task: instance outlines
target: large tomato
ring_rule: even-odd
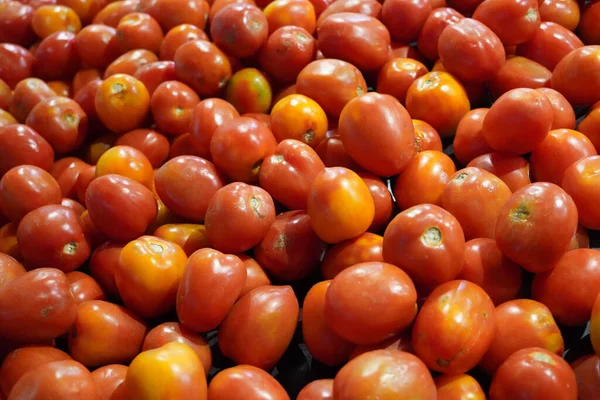
[[[571,104],[581,106],[590,106],[600,99],[600,79],[594,76],[590,80],[584,77],[589,76],[585,71],[596,71],[600,66],[600,46],[586,46],[577,49],[566,55],[556,66],[553,72],[552,81],[552,87],[564,95]]]

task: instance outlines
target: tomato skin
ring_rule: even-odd
[[[75,157],[66,157],[55,161],[49,172],[57,181],[64,197],[73,198],[77,197],[76,185],[80,174],[90,166],[86,163]]]
[[[362,167],[379,176],[389,176],[398,174],[404,169],[414,154],[414,128],[411,117],[403,106],[393,96],[369,93],[349,101],[341,113],[339,121],[339,133],[345,148],[350,156]]]
[[[234,73],[229,80],[225,92],[225,99],[236,108],[240,114],[251,113],[266,113],[271,108],[272,100],[272,91],[268,80],[262,72],[254,68],[244,68]]]
[[[142,350],[143,351],[159,348],[168,343],[175,342],[182,343],[188,346],[194,350],[202,363],[206,376],[210,372],[212,361],[211,349],[206,341],[201,335],[194,332],[177,322],[167,322],[157,326],[148,332],[144,340]]]
[[[45,5],[36,9],[31,20],[32,27],[37,36],[43,39],[56,32],[63,31],[67,31],[77,33],[81,30],[81,21],[79,17],[72,8],[59,5]]]
[[[596,173],[600,167],[600,156],[590,156],[574,163],[566,169],[562,181],[562,186],[567,193],[572,197],[578,207],[578,216],[581,224],[586,227],[592,229],[598,229],[600,226],[600,215],[594,205],[597,189],[596,180],[597,182]]]
[[[585,71],[596,70],[600,65],[600,46],[586,46],[577,49],[565,56],[556,66],[553,72],[552,79],[552,87],[561,93],[573,106],[590,106],[600,100],[598,93],[600,90],[600,81],[592,80],[584,80],[578,75]]]
[[[104,243],[95,249],[92,254],[89,262],[90,274],[101,286],[107,293],[113,296],[118,296],[118,290],[116,286],[114,275],[115,271],[119,266],[119,260],[120,252],[123,246],[117,243],[108,241]]]
[[[511,90],[503,95],[493,104],[485,118],[482,130],[482,135],[490,146],[497,151],[515,154],[525,154],[537,147],[546,137],[551,127],[553,119],[553,110],[550,102],[546,96],[532,89],[524,88]]]
[[[75,38],[74,45],[78,55],[83,65],[92,68],[105,68],[114,60],[121,55],[119,47],[116,40],[116,29],[107,25],[93,24],[85,27],[79,32]]]
[[[339,273],[345,269],[359,263],[372,261],[373,262],[383,262],[382,247],[383,237],[372,233],[367,232],[350,240],[341,242],[330,248],[326,253],[321,265],[321,272],[325,279],[332,279]]]
[[[156,131],[148,129],[136,129],[118,137],[115,143],[115,146],[127,146],[132,147],[142,152],[147,157],[153,168],[157,168],[161,167],[169,155],[170,145],[167,138],[162,134]]]
[[[177,290],[184,273],[187,257],[179,245],[153,236],[142,236],[126,244],[121,250],[118,267],[115,272],[115,280],[120,296],[127,308],[143,317],[150,318],[163,315],[175,308]]]
[[[51,362],[56,361],[70,360],[72,358],[66,353],[53,347],[44,345],[30,345],[18,348],[7,354],[0,368],[0,393],[8,397],[13,387],[21,377],[30,370],[35,368],[40,365]]]
[[[309,190],[307,208],[313,230],[324,241],[328,243],[337,243],[357,236],[365,232],[372,223],[374,216],[374,202],[368,187],[360,177],[351,170],[341,167],[333,167],[321,170],[314,180]]]
[[[468,167],[456,172],[445,186],[441,199],[442,207],[454,215],[461,225],[467,240],[480,237],[494,238],[496,221],[502,208],[512,193],[504,182],[490,172],[478,168]]]
[[[147,329],[142,320],[123,307],[105,301],[91,300],[80,304],[77,310],[77,316],[74,323],[69,332],[69,352],[73,359],[88,367],[94,367],[117,363],[129,363],[140,351]]]
[[[406,108],[412,118],[419,119],[429,123],[433,128],[437,130],[441,137],[448,137],[454,135],[458,124],[463,117],[470,109],[470,105],[468,97],[462,84],[456,80],[453,76],[446,72],[440,71],[434,71],[426,74],[420,77],[412,83],[408,90],[406,100]]]
[[[119,22],[116,28],[116,34],[115,39],[122,53],[133,50],[140,49],[145,49],[158,54],[164,36],[160,26],[156,20],[146,13],[139,13],[135,12],[125,15]]]
[[[239,296],[246,279],[246,269],[242,261],[234,255],[227,255],[215,250],[206,248],[197,251],[189,259],[185,267],[177,293],[177,313],[179,321],[196,332],[205,332],[215,329],[223,320]]]
[[[212,380],[208,389],[208,398],[216,400],[256,400],[260,399],[269,400],[288,400],[290,399],[284,388],[270,375],[261,369],[248,365],[240,365],[220,371]]]
[[[476,284],[462,280],[457,280],[444,283],[439,286],[429,295],[415,321],[412,334],[412,342],[416,353],[430,369],[450,375],[464,373],[479,363],[492,342],[496,323],[494,306],[488,295]]]
[[[373,344],[397,334],[410,326],[416,314],[416,305],[417,293],[414,285],[406,273],[395,266],[387,263],[375,262],[368,262],[355,265],[342,271],[332,280],[331,285],[327,290],[325,305],[325,313],[327,324],[336,334],[353,343],[360,344]],[[371,311],[374,304],[386,304],[385,312],[380,313],[377,319],[373,320]],[[399,291],[394,291],[385,282],[394,282],[392,287],[403,288]]]
[[[33,68],[35,75],[47,80],[70,79],[75,74],[80,67],[80,60],[74,45],[76,34],[66,31],[60,32],[56,32],[42,40],[36,50]]]
[[[600,295],[596,297],[593,305],[590,323],[590,338],[594,349],[597,355],[600,353]]]
[[[368,230],[373,232],[377,232],[385,228],[390,220],[391,220],[394,209],[394,203],[390,192],[385,182],[377,176],[367,172],[360,172],[358,174],[365,183],[366,183],[373,198],[375,210],[374,218]]]
[[[317,29],[321,26],[324,20],[328,17],[334,14],[345,13],[357,13],[375,18],[379,18],[382,6],[379,2],[371,0],[361,0],[357,1],[345,0],[335,0],[329,2],[328,6],[323,11],[319,13],[319,17],[317,21]]]
[[[143,49],[139,49],[135,50],[132,50],[121,55],[112,61],[105,71],[103,76],[105,79],[117,74],[124,74],[133,76],[136,74],[137,70],[149,64],[153,64],[158,62],[158,57],[151,51]]]
[[[539,5],[539,9],[541,20],[554,22],[566,28],[571,31],[575,31],[580,22],[580,8],[577,1],[569,0],[544,0]]]
[[[424,363],[412,354],[396,350],[377,350],[363,354],[347,363],[337,374],[334,380],[334,393],[336,399],[347,400],[357,400],[371,397],[383,400],[388,400],[413,397],[425,400],[433,400],[437,398],[435,385],[430,373]],[[369,372],[373,366],[375,372]]]
[[[600,376],[598,372],[600,367],[600,359],[596,354],[591,356],[585,356],[574,362],[571,365],[576,377],[578,395],[580,399],[593,398],[600,389]],[[580,364],[576,365],[580,360],[584,360]]]
[[[79,215],[73,210],[60,205],[47,205],[36,209],[25,216],[19,224],[17,232],[17,241],[22,249],[22,253],[29,269],[40,268],[48,265],[52,265],[66,273],[74,270],[82,265],[87,259],[91,252],[90,246],[84,234]]]
[[[271,281],[261,266],[252,258],[244,254],[236,254],[243,262],[245,266],[247,274],[246,281],[244,286],[240,294],[240,298],[241,297],[256,288],[262,286],[271,285]]]
[[[529,164],[523,157],[515,155],[510,155],[502,153],[492,153],[484,154],[473,159],[468,163],[468,167],[476,167],[490,172],[502,179],[513,193],[531,183],[529,175]]]
[[[403,210],[421,204],[428,203],[440,205],[444,188],[456,171],[456,167],[451,159],[441,151],[427,150],[414,155],[396,181],[393,190],[398,207]]]
[[[325,310],[327,294],[332,281],[324,281],[316,284],[310,289],[305,298],[302,309],[302,334],[307,347],[315,359],[327,365],[333,366],[342,364],[348,360],[349,356],[355,345],[334,332],[328,323]]]
[[[569,248],[571,240],[577,228],[577,209],[573,200],[564,190],[554,184],[542,182],[531,184],[513,193],[500,212],[496,226],[495,236],[498,247],[505,256],[522,266],[526,270],[537,273],[550,270]]]
[[[459,162],[463,165],[467,165],[470,161],[479,156],[494,151],[486,142],[482,134],[483,122],[489,110],[488,108],[478,108],[469,111],[463,116],[456,129],[456,134],[453,143],[454,153]]]
[[[264,190],[258,187],[236,182],[227,185],[217,191],[212,197],[209,203],[205,218],[205,226],[208,239],[215,249],[228,253],[240,253],[249,250],[262,240],[275,219],[275,207],[271,196]],[[242,202],[246,205],[240,208]]]
[[[482,368],[490,374],[494,373],[511,355],[520,350],[531,347],[539,347],[561,356],[564,350],[564,341],[560,330],[555,321],[551,312],[544,304],[528,299],[518,299],[508,301],[496,307],[496,330],[493,341],[481,362]]]
[[[122,241],[132,240],[143,234],[148,226],[155,218],[157,214],[157,203],[151,191],[140,183],[128,178],[117,175],[104,175],[93,180],[87,188],[85,201],[87,210],[93,223],[100,231],[113,240]]]
[[[22,343],[38,343],[53,339],[68,331],[75,318],[77,305],[70,292],[70,284],[62,271],[52,268],[38,268],[14,279],[10,284],[0,287],[0,333],[4,338]]]
[[[14,89],[19,82],[31,76],[33,71],[33,67],[34,59],[31,53],[26,49],[18,45],[9,43],[0,43],[0,53],[2,56],[2,61],[0,64],[0,78],[8,84],[8,86]]]
[[[170,342],[157,349],[144,351],[137,356],[130,365],[124,383],[126,398],[139,400],[164,399],[181,400],[185,399],[194,400],[207,400],[207,385],[204,370],[202,364],[192,348],[182,343]]]
[[[108,400],[115,399],[116,395],[113,398],[113,394],[117,393],[117,390],[124,381],[128,370],[128,366],[116,364],[110,364],[97,369],[92,372],[92,377],[96,384],[101,400]]]
[[[545,399],[550,400],[577,400],[577,385],[575,375],[571,368],[560,356],[538,347],[532,347],[518,351],[508,358],[500,367],[495,374],[491,384],[489,398],[491,400],[499,400],[526,396],[533,400]]]
[[[378,75],[377,86],[378,93],[391,95],[404,105],[407,92],[410,86],[415,80],[428,72],[427,67],[418,61],[408,58],[394,58],[382,66]]]
[[[211,22],[210,31],[213,42],[229,56],[237,58],[244,58],[252,55],[261,48],[267,39],[269,31],[267,18],[258,7],[250,4],[234,3],[217,12]]]
[[[502,65],[498,72],[491,80],[489,84],[490,93],[493,98],[497,98],[510,90],[523,87],[535,89],[550,85],[550,81],[552,76],[552,72],[540,64],[520,56],[513,56],[507,58],[506,62]]]
[[[180,156],[170,160],[157,171],[155,178],[156,191],[160,198],[171,211],[193,221],[203,221],[211,198],[224,184],[223,180],[213,164],[199,157],[191,156]]]
[[[179,47],[187,42],[195,40],[207,40],[208,37],[204,31],[196,25],[188,24],[187,23],[175,26],[167,32],[160,46],[159,54],[161,60],[168,61],[173,61],[175,54]]]
[[[154,231],[153,235],[177,244],[182,247],[182,248],[188,257],[194,253],[195,251],[209,246],[205,228],[203,225],[198,224],[178,223],[172,224],[163,224]]]
[[[267,370],[272,369],[288,347],[291,341],[296,328],[299,312],[298,301],[291,286],[261,286],[244,295],[233,307],[221,325],[218,334],[218,344],[222,354],[239,364],[246,364]],[[248,340],[252,340],[253,346],[247,346]]]
[[[40,365],[23,375],[21,379],[16,383],[7,399],[8,400],[16,400],[27,398],[38,400],[52,398],[65,398],[63,399],[78,397],[93,400],[101,400],[98,390],[89,370],[79,363],[72,360],[64,360],[62,361],[56,361]]]
[[[452,8],[443,6],[440,8],[434,8],[425,21],[418,37],[418,51],[430,60],[434,61],[439,58],[438,47],[439,38],[442,32],[446,27],[455,23],[464,18],[464,16]]]
[[[0,287],[7,284],[18,277],[24,275],[26,271],[22,264],[15,259],[9,255],[4,253],[0,253]]]
[[[144,9],[143,12],[147,13],[154,17],[160,24],[164,31],[168,31],[174,27],[183,24],[191,24],[198,27],[199,29],[204,30],[207,21],[209,9],[209,3],[203,0],[159,0],[152,1],[150,6]],[[143,3],[139,6],[143,9]]]
[[[146,117],[150,109],[150,98],[149,93],[143,83],[131,76],[123,74],[116,74],[109,77],[102,82],[99,87],[95,99],[95,108],[101,121],[112,131],[118,133],[123,133],[138,128]]]
[[[487,26],[497,35],[504,45],[508,46],[517,45],[526,42],[532,38],[540,25],[540,17],[538,9],[538,2],[535,0],[494,0],[490,2],[483,2],[478,6],[473,15],[473,18],[483,23]]]
[[[276,0],[271,2],[264,8],[263,12],[267,18],[269,30],[269,35],[282,26],[294,25],[303,28],[311,34],[315,33],[316,17],[314,7],[310,1],[306,0]],[[294,20],[293,24],[289,22]]]
[[[298,75],[296,82],[296,89],[298,94],[302,94],[316,101],[327,113],[333,117],[339,117],[345,105],[354,98],[362,95],[367,92],[367,85],[361,72],[353,65],[345,61],[333,59],[320,59],[312,62],[302,69]]]
[[[384,2],[381,12],[381,20],[387,27],[393,39],[401,42],[408,43],[414,42],[418,37],[420,31],[433,8],[429,1],[417,0],[393,0]]]
[[[485,400],[486,398],[484,391],[476,380],[469,375],[465,374],[450,376],[443,375],[435,379],[438,400],[459,400],[463,399],[476,400]]]
[[[583,43],[574,33],[563,27],[553,22],[542,22],[539,28],[530,40],[517,46],[517,55],[523,56],[540,64],[553,71],[557,64],[568,54],[575,49],[582,47]]]
[[[91,300],[106,300],[105,293],[98,283],[91,276],[79,271],[73,271],[66,274],[66,276],[70,283],[70,289],[77,304],[79,304]]]
[[[574,129],[576,117],[573,108],[564,96],[554,89],[544,87],[536,89],[539,92],[547,96],[553,108],[554,117],[551,129]],[[583,130],[579,130],[583,133]],[[590,138],[593,142],[595,141]]]
[[[200,100],[198,96],[189,86],[177,81],[167,81],[160,84],[153,93],[150,101],[151,111],[155,122],[160,131],[168,134],[177,135],[188,132],[193,110]]]
[[[597,25],[597,19],[600,14],[600,7],[594,3],[593,3],[586,6],[583,11],[578,29],[578,33],[582,40],[587,44],[600,44],[600,31]]]
[[[10,114],[21,123],[25,123],[28,116],[32,109],[41,101],[56,96],[56,93],[42,80],[35,78],[25,78],[16,84],[14,88],[9,109]]]
[[[176,80],[177,78],[174,61],[151,61],[136,68],[133,76],[144,84],[150,95],[152,101],[152,96],[157,88],[164,82]]]
[[[333,400],[333,379],[321,379],[312,382],[308,384],[302,389],[298,395],[297,400]]]
[[[0,19],[3,23],[0,23],[0,42],[11,43],[26,46],[34,41],[35,35],[31,26],[31,22],[34,12],[34,8],[29,5],[14,1],[8,1],[0,5]]]
[[[152,165],[146,156],[141,151],[129,146],[115,146],[110,148],[101,155],[96,165],[95,173],[97,177],[114,174],[128,178],[140,183],[147,187],[151,187],[152,183],[153,173]]]
[[[440,151],[440,153],[443,149],[441,138],[438,133],[431,125],[424,121],[416,119],[412,119],[413,124],[415,137],[415,154],[418,153],[429,150]]]
[[[14,167],[7,171],[0,180],[0,198],[3,213],[14,222],[17,223],[30,212],[35,210],[40,207],[52,204],[60,204],[62,199],[62,195],[60,187],[54,178],[46,171],[38,167],[30,165],[23,165]]]

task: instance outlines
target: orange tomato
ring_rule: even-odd
[[[275,104],[270,114],[271,118],[271,129],[278,142],[288,139],[295,139],[305,143],[314,148],[325,138],[328,128],[328,121],[325,112],[318,103],[306,96],[298,94],[293,94],[285,97]]]
[[[112,174],[121,175],[141,183],[150,188],[153,183],[154,172],[151,164],[147,157],[141,151],[129,146],[116,146],[107,150],[100,156],[96,165],[96,177]]]
[[[383,237],[372,233],[367,232],[355,238],[344,241],[335,245],[328,250],[321,264],[321,272],[325,279],[332,279],[338,274],[345,269],[359,263],[371,261],[383,261],[382,249]]]
[[[486,396],[485,393],[478,382],[471,376],[466,374],[465,374],[450,376],[444,375],[435,379],[438,400],[486,400]]]
[[[123,74],[116,74],[109,77],[101,83],[95,98],[95,106],[98,116],[107,128],[114,132],[120,133],[130,131],[139,127],[146,117],[150,109],[150,96],[148,91],[142,82],[131,76]]]

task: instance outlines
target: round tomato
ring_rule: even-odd
[[[500,39],[504,45],[508,46],[517,45],[528,41],[534,36],[540,25],[540,18],[537,0],[493,0],[483,2],[478,6],[473,15],[473,18],[483,23],[491,29]]]
[[[234,367],[225,369],[216,374],[210,384],[208,390],[209,399],[247,400],[263,398],[271,400],[290,400],[289,396],[279,382],[265,371],[250,365],[239,365]]]
[[[469,375],[465,374],[450,376],[444,375],[435,379],[438,400],[459,400],[463,399],[474,400],[485,400],[486,398],[485,393],[477,381]]]

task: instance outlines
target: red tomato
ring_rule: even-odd
[[[272,33],[281,27],[291,25],[297,26],[303,28],[310,34],[314,34],[316,23],[316,17],[314,7],[310,1],[306,0],[276,0],[271,2],[264,8],[263,12],[268,21],[269,33]]]
[[[494,400],[512,399],[525,396],[532,400],[577,400],[577,384],[575,375],[571,368],[560,356],[538,347],[530,347],[519,351],[510,356],[500,367],[495,374],[491,384],[489,399]]]
[[[124,381],[128,370],[127,366],[116,364],[112,364],[97,369],[92,372],[92,376],[95,382],[101,397],[101,400],[110,400],[112,399],[117,400],[116,397],[117,390]]]
[[[492,374],[513,354],[519,350],[531,347],[539,347],[561,356],[564,350],[564,341],[560,330],[556,323],[550,310],[543,304],[533,300],[525,299],[518,299],[506,302],[496,307],[496,331],[491,345],[482,360],[481,365],[488,373]]]
[[[577,228],[577,209],[573,200],[566,192],[556,185],[549,183],[533,183],[513,193],[500,212],[496,226],[495,236],[498,247],[505,256],[522,266],[526,270],[537,273],[551,270],[555,264],[569,248],[573,236]]]
[[[15,259],[7,254],[0,253],[0,286],[6,285],[11,281],[20,276],[25,274],[26,272],[25,268]]]
[[[325,279],[332,279],[339,273],[345,269],[362,262],[383,262],[382,247],[383,239],[381,236],[367,232],[357,237],[337,244],[328,250],[321,264],[321,272]]]
[[[579,220],[582,225],[591,229],[598,229],[600,226],[600,215],[594,205],[594,200],[596,196],[597,187],[596,183],[597,179],[597,172],[600,168],[600,156],[592,156],[580,160],[574,163],[566,169],[562,181],[562,187],[573,199],[578,208],[578,212]]]
[[[413,124],[415,136],[415,153],[419,153],[428,150],[441,151],[443,150],[442,143],[441,139],[438,133],[431,125],[424,121],[416,119],[412,119]]]
[[[375,212],[373,221],[369,227],[369,231],[379,231],[383,228],[385,228],[392,217],[392,214],[394,210],[394,203],[390,192],[385,182],[375,175],[365,172],[360,172],[359,175],[368,186],[374,201]]]
[[[391,37],[395,40],[406,43],[414,42],[417,38],[420,31],[433,8],[429,1],[419,0],[389,0],[384,2],[381,12],[381,20],[389,30]]]
[[[7,83],[10,88],[15,88],[18,83],[23,80],[30,77],[32,74],[34,58],[28,50],[18,45],[7,43],[0,43],[0,55],[2,55],[0,65],[0,79]]]
[[[9,107],[9,111],[12,116],[21,123],[25,123],[26,119],[33,108],[41,101],[56,96],[56,93],[42,80],[35,78],[27,78],[22,80],[15,86]]]
[[[329,131],[332,135],[324,140],[317,146],[316,151],[326,167],[344,167],[356,171],[360,171],[361,169],[354,160],[351,159],[346,150],[342,142],[340,137],[337,133],[337,128]]]
[[[165,32],[178,25],[185,24],[192,24],[203,30],[207,21],[209,9],[209,3],[203,0],[151,0],[150,5],[142,11],[154,16],[161,25]],[[143,9],[143,3],[139,6]]]
[[[233,3],[215,14],[211,22],[210,31],[213,42],[228,55],[237,58],[242,58],[250,56],[257,52],[266,41],[269,33],[268,22],[266,17],[259,8],[251,4]]]
[[[430,294],[416,318],[412,333],[412,343],[416,353],[430,369],[452,375],[464,373],[479,363],[492,342],[496,324],[494,304],[484,290],[475,284],[464,280],[457,280],[441,284]]]
[[[463,15],[454,9],[443,6],[443,8],[435,8],[426,19],[418,37],[418,51],[430,60],[434,61],[439,58],[438,47],[439,38],[442,32],[446,27],[455,23],[464,18]]]
[[[489,83],[489,87],[490,93],[493,98],[497,98],[510,90],[518,88],[531,88],[535,89],[550,85],[550,80],[552,76],[552,72],[542,65],[523,57],[517,56],[512,56],[507,59],[498,72]]]
[[[285,83],[291,83],[295,82],[298,75],[303,68],[315,59],[316,51],[316,41],[310,33],[302,27],[296,26],[284,26],[271,33],[262,49],[260,53],[260,65],[262,70],[275,80]],[[276,104],[276,100],[272,103]]]
[[[542,21],[551,21],[563,26],[571,31],[575,31],[580,21],[580,9],[577,1],[571,0],[545,0],[539,3],[539,12]],[[584,38],[583,29],[581,29],[581,33]]]
[[[479,156],[494,151],[487,143],[482,134],[483,122],[489,110],[486,108],[477,108],[466,113],[457,126],[456,133],[453,143],[454,153],[459,162],[463,165],[467,165],[470,161]]]
[[[418,61],[408,58],[394,58],[382,66],[378,76],[377,85],[377,92],[383,94],[388,94],[394,97],[403,104],[405,104],[406,95],[410,86],[415,80],[428,72],[427,67]]]
[[[312,382],[306,385],[300,392],[297,397],[297,400],[333,400],[333,379],[321,379]]]
[[[497,35],[504,45],[508,46],[521,44],[531,39],[540,25],[540,17],[538,9],[538,1],[534,0],[494,0],[482,2],[473,13],[473,18],[480,21],[490,28]]]
[[[296,328],[299,312],[298,301],[291,286],[261,286],[244,295],[233,307],[221,325],[218,334],[218,342],[219,348],[223,354],[238,364],[246,364],[268,370],[274,367],[289,346]],[[252,347],[248,345],[251,341]]]
[[[571,366],[575,374],[577,383],[578,399],[593,399],[600,389],[600,357],[594,355],[592,356],[585,356],[575,362],[572,363]],[[577,361],[583,360],[580,364],[576,365]]]
[[[114,296],[119,294],[116,286],[114,274],[119,265],[119,260],[120,252],[123,246],[119,244],[111,242],[106,242],[94,250],[89,262],[90,273],[98,282],[106,292]]]
[[[66,274],[66,276],[70,283],[70,288],[74,298],[77,303],[80,304],[86,301],[93,300],[105,300],[105,293],[99,284],[91,276],[79,271],[73,271]]]
[[[501,153],[484,154],[475,158],[469,162],[468,167],[475,167],[489,171],[504,181],[513,193],[531,183],[529,176],[529,164],[523,157],[515,155],[509,155]]]
[[[536,89],[539,92],[545,94],[551,103],[554,115],[553,121],[551,129],[558,129],[562,128],[571,129],[575,128],[575,113],[573,108],[564,96],[554,89],[544,87]],[[579,130],[583,133],[582,129]],[[590,138],[593,142],[595,141]]]
[[[66,79],[70,79],[76,73],[80,66],[80,61],[75,46],[75,41],[76,35],[68,31],[61,31],[52,34],[42,40],[36,50],[33,68],[36,75],[47,80]]]
[[[476,400],[485,400],[486,398],[485,393],[477,381],[469,375],[465,374],[450,376],[444,375],[435,379],[438,400],[459,400],[463,399]]]
[[[35,35],[31,26],[32,17],[35,9],[29,5],[15,1],[7,1],[0,5],[0,34],[0,42],[13,43],[25,46],[29,45],[34,39]]]
[[[160,59],[170,61],[174,59],[175,54],[179,47],[189,41],[198,40],[207,40],[208,37],[204,31],[195,25],[189,24],[181,24],[170,29],[165,36],[160,46]]]
[[[590,106],[600,100],[600,81],[584,79],[580,76],[582,71],[590,71],[597,70],[600,66],[600,46],[587,46],[577,49],[568,54],[557,64],[553,72],[552,79],[552,87],[561,93],[573,106]]]
[[[78,55],[81,60],[82,64],[90,68],[105,68],[121,54],[116,38],[116,29],[107,25],[93,24],[85,27],[76,35],[74,44]]]
[[[583,41],[587,44],[600,44],[600,30],[597,23],[597,20],[600,15],[600,6],[594,3],[586,5],[581,16],[581,18],[578,30],[579,35]]]
[[[383,400],[389,400],[414,397],[425,400],[437,400],[435,385],[430,373],[424,363],[412,354],[397,350],[377,350],[363,354],[347,363],[337,374],[334,380],[334,391],[336,399],[347,400],[359,400],[367,398],[375,398]]]
[[[237,110],[229,103],[221,99],[215,98],[210,98],[202,101],[195,107],[191,119],[190,129],[192,144],[201,157],[205,158],[210,157],[210,142],[214,133],[217,128],[227,122],[239,117]]]
[[[136,129],[118,137],[114,144],[116,146],[126,146],[134,148],[142,152],[147,157],[153,168],[159,168],[166,160],[169,154],[170,146],[167,138],[162,134],[156,131],[148,129]]]
[[[270,375],[266,372],[250,365],[239,365],[234,367],[225,369],[216,374],[210,384],[208,390],[208,399],[246,400],[262,398],[272,400],[288,400],[290,399],[284,388]]]
[[[539,27],[530,40],[517,46],[517,55],[523,56],[541,64],[552,71],[558,63],[563,58],[572,51],[583,46],[583,42],[572,32],[565,28],[553,22],[542,22]]]
[[[238,254],[237,256],[243,261],[246,268],[247,275],[245,285],[240,294],[240,298],[257,287],[268,285],[271,285],[271,280],[266,274],[262,267],[252,258],[244,254]]]
[[[152,95],[150,104],[153,117],[158,129],[162,132],[175,135],[186,133],[188,131],[194,107],[199,103],[200,99],[196,93],[188,86],[178,81],[167,81],[160,84],[155,90]]]

